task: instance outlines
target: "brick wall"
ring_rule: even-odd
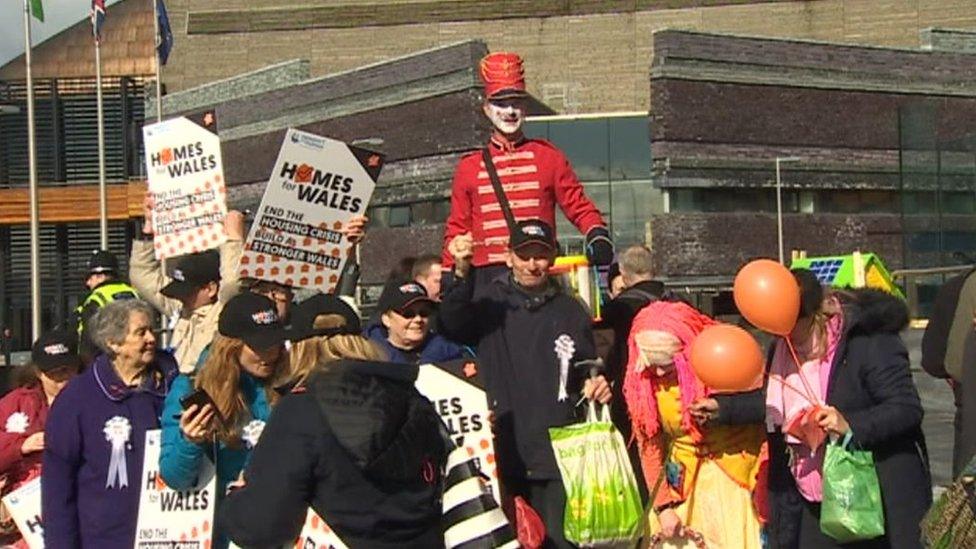
[[[173,91],[298,57],[310,59],[313,76],[350,69],[413,51],[468,39],[484,39],[491,50],[512,49],[526,56],[529,91],[560,112],[592,112],[649,109],[650,103],[647,77],[653,49],[652,31],[673,28],[918,48],[920,29],[935,26],[976,29],[976,3],[966,0],[820,0],[723,4],[716,2],[615,2],[621,13],[465,21],[383,26],[186,35],[187,13],[250,7],[245,0],[172,0],[167,3],[177,45],[162,76]],[[324,6],[333,4],[325,0],[279,1],[280,6]]]
[[[693,276],[726,275],[733,273],[747,261],[760,257],[776,258],[778,252],[776,216],[767,214],[740,213],[672,214],[651,216],[651,245],[656,272],[664,276]],[[805,249],[810,256],[850,253],[855,250],[869,251],[879,254],[890,270],[902,265],[902,241],[900,216],[894,215],[857,215],[819,214],[815,216],[807,215],[784,215],[784,248],[788,256],[791,249]]]

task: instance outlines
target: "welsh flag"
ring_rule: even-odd
[[[44,22],[44,13],[42,4],[42,0],[30,0],[30,4],[31,14],[37,19],[42,22]]]

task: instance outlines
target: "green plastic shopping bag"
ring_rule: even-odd
[[[610,421],[608,407],[604,406],[598,419],[595,405],[590,403],[587,421],[569,426],[550,428],[549,434],[565,488],[567,503],[564,518],[564,534],[567,540],[581,547],[630,547],[638,533],[642,510],[642,506],[635,478],[622,437]]]
[[[840,444],[835,441],[828,443],[823,466],[823,498],[821,507],[820,526],[822,532],[841,543],[872,539],[885,534],[885,523],[879,483],[871,452],[848,448],[852,434],[848,433]]]

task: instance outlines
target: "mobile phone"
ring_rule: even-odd
[[[203,388],[199,388],[180,398],[181,407],[185,410],[193,405],[197,405],[198,410],[203,408],[206,404],[210,404],[212,408],[217,409],[210,395]]]
[[[180,398],[181,407],[185,410],[193,405],[197,405],[197,411],[202,410],[203,407],[208,404],[210,405],[218,422],[224,424],[224,419],[220,411],[208,393],[204,390],[199,388]],[[180,419],[180,415],[176,415],[174,419]]]

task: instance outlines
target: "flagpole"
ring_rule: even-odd
[[[27,91],[28,144],[30,221],[30,257],[31,279],[31,305],[32,329],[31,342],[36,341],[40,335],[41,329],[40,263],[38,188],[36,164],[35,127],[34,96],[31,61],[31,17],[29,0],[24,0],[25,50],[26,81]]]
[[[159,54],[159,46],[161,40],[159,26],[158,0],[153,0],[153,13],[154,29],[155,45],[154,49],[155,53],[155,84],[156,106],[156,112],[157,122],[161,122],[162,109],[161,106],[161,70]]]
[[[108,251],[108,226],[107,203],[107,192],[105,174],[105,162],[104,139],[102,80],[100,53],[100,40],[96,35],[95,43],[96,87],[98,138],[99,180],[99,208],[100,230],[100,248]]]

